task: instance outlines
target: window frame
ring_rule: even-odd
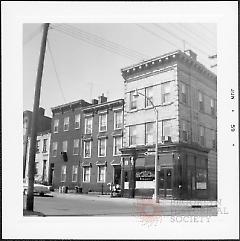
[[[66,182],[67,172],[67,170],[66,165],[62,165],[61,168],[61,182]],[[63,174],[65,178],[63,180]],[[64,168],[64,173],[63,170],[63,166]]]
[[[188,102],[188,98],[187,94],[188,92],[188,88],[187,84],[186,84],[182,82],[181,83],[181,99],[182,103],[187,104]],[[185,94],[183,90],[183,89],[185,89]]]
[[[161,86],[161,103],[164,104],[170,103],[171,101],[170,96],[171,98],[171,82],[164,82],[166,83],[162,83]],[[166,88],[167,85],[169,88],[169,92],[165,92]],[[165,97],[168,96],[168,98]],[[166,100],[167,99],[169,100]]]
[[[107,113],[99,113],[99,132],[106,132],[107,130],[107,123],[108,117]],[[106,125],[105,126],[105,129],[103,130],[100,128],[104,127],[103,125],[102,127],[102,117],[105,116],[106,120],[105,121]]]
[[[135,96],[134,98],[134,95],[135,91],[130,91],[129,94],[130,102],[129,103],[130,107],[129,105],[130,108],[128,109],[132,110],[136,110],[137,108],[137,100]]]
[[[74,139],[73,142],[73,155],[79,155],[80,145],[80,139]],[[75,146],[75,141],[79,141],[77,142],[78,144],[76,148]],[[75,149],[77,148],[77,153],[75,153]]]
[[[72,168],[72,182],[77,182],[78,176],[78,165],[73,165]],[[74,178],[75,176],[75,180]]]
[[[47,148],[48,140],[49,139],[45,138],[43,140],[43,146],[42,151],[43,153],[47,153]]]
[[[81,123],[80,124],[81,120],[81,114],[79,113],[74,115],[76,116],[73,118],[75,118],[74,121],[74,128],[76,129],[80,129]],[[76,126],[76,123],[78,123],[78,126]],[[76,121],[77,120],[79,121]]]
[[[204,112],[205,111],[204,104],[204,96],[202,92],[200,91],[198,91],[198,100],[199,110],[200,112]],[[201,99],[200,101],[200,97],[201,95]]]
[[[123,128],[123,110],[118,110],[114,111],[114,130],[118,130]],[[121,124],[120,122],[121,126],[120,127],[116,127],[117,125],[117,118],[118,120],[117,115],[118,114],[120,113],[121,120]]]
[[[153,96],[154,98],[153,93],[153,86],[148,86],[150,87],[146,87],[145,90],[145,97],[146,95],[145,100],[145,108],[153,107],[152,102],[153,104]],[[150,91],[151,95],[152,96],[147,95],[149,94],[148,91],[148,90],[152,90]],[[151,99],[152,103],[150,101]]]
[[[91,116],[86,116],[85,119],[85,126],[84,130],[85,128],[84,133],[87,134],[92,134],[93,128],[93,117]],[[91,126],[91,128],[87,127],[89,126],[87,125],[89,120],[90,120]],[[91,131],[86,131],[89,130]]]
[[[120,153],[116,153],[116,146],[117,148],[116,143],[116,139],[119,138],[120,138],[121,142],[121,146],[120,144],[121,148],[120,146],[121,149],[123,144],[122,142],[123,140],[122,136],[114,136],[113,139],[113,156],[117,156],[121,155],[121,151]]]
[[[105,183],[106,181],[106,166],[104,165],[98,165],[97,181],[97,183]],[[103,180],[100,180],[100,176],[101,174],[100,170],[102,167],[104,171],[103,176],[104,177]]]
[[[53,142],[52,149],[52,156],[55,157],[57,156],[58,142]],[[56,155],[53,154],[56,152]],[[56,149],[53,148],[56,147]]]
[[[59,119],[54,119],[54,120],[53,124],[54,122],[53,127],[53,131],[54,133],[58,133],[59,131]],[[56,129],[56,130],[55,131],[55,129]]]
[[[199,128],[199,134],[200,144],[201,146],[205,146],[205,130],[204,126],[200,125]],[[201,130],[203,130],[203,135],[201,135]]]
[[[69,131],[69,123],[70,119],[68,115],[67,117],[64,117],[64,121],[63,128],[64,131]],[[64,127],[68,126],[67,127],[67,128]],[[67,121],[66,122],[66,120],[67,120]]]
[[[129,146],[133,146],[137,145],[137,131],[136,125],[131,125],[133,126],[129,126]],[[136,132],[136,134],[133,136],[131,136],[131,129],[134,128],[135,128],[134,132]],[[133,145],[132,141],[132,137],[135,137],[135,142]]]
[[[91,179],[91,167],[89,166],[83,166],[82,170],[83,170],[82,178],[83,177],[82,179],[83,183],[90,183]],[[85,171],[88,169],[89,171],[89,175],[88,173],[89,180],[87,180],[85,179],[86,175]]]
[[[98,157],[106,157],[107,147],[107,138],[102,138],[98,139]],[[99,155],[101,154],[100,150],[101,146],[100,143],[101,145],[101,141],[103,141],[103,139],[105,144],[104,149],[104,155]]]
[[[92,141],[90,140],[84,140],[84,151],[83,155],[84,153],[84,158],[91,158],[91,153]],[[89,156],[86,156],[86,143],[89,143],[89,154],[90,152]]]
[[[154,144],[154,122],[149,122],[145,123],[145,145],[150,145]],[[151,124],[152,126],[152,133],[149,133],[147,131],[147,126]],[[148,136],[151,134],[152,134],[152,142],[150,142],[152,143],[148,142]]]

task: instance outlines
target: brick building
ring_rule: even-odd
[[[217,155],[216,151],[217,145],[217,119],[216,114],[217,76],[198,62],[196,54],[190,50],[184,52],[180,50],[147,60],[121,70],[124,81],[125,89],[124,98],[125,102],[124,109],[124,136],[122,154],[124,158],[123,164],[124,174],[124,195],[152,195],[155,187],[155,178],[154,153],[150,154],[156,144],[155,118],[154,109],[150,102],[152,101],[158,113],[158,144],[159,188],[160,197],[166,198],[201,199],[217,199]],[[135,90],[142,95],[137,96]]]
[[[49,160],[50,152],[49,154],[50,147],[50,143],[51,135],[50,130],[46,131],[37,133],[36,142],[36,146],[35,165],[35,182],[40,183],[47,184],[48,182],[49,168]],[[30,136],[28,139],[27,156],[27,160],[29,160],[30,140]],[[28,163],[27,161],[26,170],[26,175],[27,177],[28,169]]]
[[[118,100],[107,102],[107,97],[99,96],[98,100],[94,99],[91,104],[82,100],[66,104],[52,108],[53,117],[52,122],[50,169],[49,181],[55,189],[61,186],[66,186],[70,189],[74,189],[77,186],[82,188],[83,192],[95,191],[99,192],[103,191],[105,192],[109,191],[108,182],[120,183],[120,162],[121,158],[118,149],[122,147],[123,100]]]
[[[28,141],[31,134],[32,116],[33,115],[32,111],[29,111],[27,110],[23,112],[23,178],[27,177],[26,176],[27,155],[27,149],[29,144]],[[45,109],[40,107],[39,109],[39,113],[37,127],[37,132],[41,132],[46,131],[51,129],[51,118],[44,115],[45,113]]]

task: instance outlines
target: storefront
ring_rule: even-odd
[[[160,198],[173,199],[208,199],[208,161],[207,156],[208,150],[183,144],[175,145],[177,144],[170,144],[169,146],[163,145],[159,145],[158,162],[158,174],[159,194]],[[148,153],[146,148],[122,148],[123,157],[122,168],[123,176],[121,185],[123,188],[123,196],[127,197],[144,196],[149,197],[154,194],[155,182],[155,154]]]

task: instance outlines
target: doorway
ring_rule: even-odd
[[[120,186],[121,182],[121,166],[116,165],[115,167],[114,165],[114,178],[113,181],[114,179],[114,184],[119,184]]]
[[[173,194],[173,179],[172,175],[173,173],[173,169],[171,168],[162,168],[159,173],[159,196],[163,198],[172,198]]]

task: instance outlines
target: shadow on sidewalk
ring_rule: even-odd
[[[23,216],[36,216],[45,217],[46,215],[40,212],[33,211],[29,211],[25,209],[23,209]]]

